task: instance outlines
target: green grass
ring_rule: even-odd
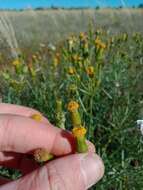
[[[16,66],[11,66],[11,69],[4,69],[3,76],[1,73],[1,79],[4,83],[1,87],[3,101],[6,102],[29,106],[39,110],[47,116],[51,123],[56,124],[56,107],[55,103],[59,96],[63,103],[63,109],[66,119],[66,128],[71,130],[72,126],[67,109],[67,104],[72,98],[80,103],[80,114],[83,122],[87,128],[88,132],[87,137],[95,144],[97,152],[103,159],[105,166],[105,174],[103,179],[95,186],[90,189],[103,190],[141,190],[143,186],[143,138],[139,130],[137,130],[136,123],[136,119],[142,119],[143,115],[141,115],[143,103],[143,91],[142,87],[143,75],[143,38],[142,34],[121,34],[111,37],[107,31],[95,32],[91,27],[88,33],[88,49],[83,47],[82,42],[78,36],[72,50],[66,40],[58,50],[60,54],[60,59],[55,53],[45,48],[39,51],[40,58],[32,59],[32,66],[27,67],[28,62],[24,57],[19,58],[20,64],[16,69]],[[97,44],[95,46],[95,38],[99,37],[106,45],[106,49],[102,52],[98,52]],[[94,68],[94,75],[89,77],[85,71],[91,64]],[[68,74],[70,67],[74,67],[76,73],[72,75]],[[78,88],[71,93],[69,88],[73,84]],[[81,60],[74,60],[73,56],[78,54]],[[58,58],[59,64],[55,65],[54,58]],[[32,68],[34,73],[29,69]],[[109,44],[108,49],[107,44]]]

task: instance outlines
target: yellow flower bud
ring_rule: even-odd
[[[92,66],[90,66],[86,68],[86,71],[87,75],[91,76],[91,78],[94,74],[94,67]]]
[[[19,59],[17,59],[13,61],[12,64],[12,65],[17,66],[19,66],[21,63]]]
[[[37,149],[34,153],[34,157],[35,161],[39,162],[40,163],[48,161],[54,158],[54,156],[53,155],[48,153],[47,150],[41,148]]]
[[[68,104],[68,111],[72,112],[76,111],[79,107],[79,104],[75,101],[70,101]]]
[[[74,67],[69,67],[68,72],[68,74],[72,75],[75,74],[75,70]]]
[[[86,153],[88,151],[88,147],[86,141],[85,135],[86,133],[86,129],[84,127],[80,126],[81,127],[74,127],[72,131],[73,134],[76,139],[76,148],[78,153]]]
[[[87,131],[85,128],[86,127],[79,126],[81,127],[74,127],[72,130],[72,134],[73,132],[74,137],[78,137],[76,138],[81,137],[85,137],[85,135]]]

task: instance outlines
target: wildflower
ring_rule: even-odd
[[[92,66],[90,66],[86,68],[86,72],[88,76],[93,77],[94,73],[94,67]]]
[[[75,68],[73,67],[69,67],[68,70],[68,74],[71,75],[75,74]]]
[[[76,144],[77,152],[80,153],[84,153],[88,151],[88,147],[86,141],[86,137],[85,136],[87,131],[86,131],[85,127],[81,126],[79,127],[74,127],[72,130],[73,136],[74,136],[76,140]]]
[[[30,118],[34,119],[35,121],[39,121],[39,123],[42,119],[42,115],[40,114],[33,114]]]
[[[87,38],[87,37],[86,33],[82,32],[81,32],[79,36],[79,37],[81,41],[85,41]]]
[[[105,49],[106,47],[106,45],[98,38],[96,38],[95,43],[95,44],[98,50],[99,49]]]
[[[84,127],[80,126],[81,127],[74,127],[72,130],[72,134],[73,132],[74,137],[79,138],[80,137],[84,137],[87,131]]]
[[[53,155],[48,153],[48,151],[42,148],[37,149],[34,153],[34,157],[35,161],[39,162],[40,163],[48,161],[54,158],[54,156]]]
[[[15,59],[12,63],[12,64],[14,67],[17,74],[21,74],[22,70],[22,64],[20,63],[22,63],[20,59],[16,58],[18,59]]]
[[[79,107],[79,104],[75,101],[70,101],[68,105],[68,111],[72,112],[76,111]]]
[[[71,118],[73,126],[75,127],[76,126],[80,126],[81,124],[81,118],[78,110],[79,106],[79,104],[75,101],[70,101],[67,108],[68,108],[68,110],[71,114]]]
[[[100,47],[103,49],[107,48],[106,47],[106,45],[102,42],[101,44],[100,42]]]
[[[17,66],[19,66],[21,63],[19,59],[17,59],[13,61],[12,64],[12,65]]]

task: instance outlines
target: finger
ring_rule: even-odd
[[[26,155],[21,154],[17,153],[7,152],[0,152],[0,165],[4,167],[16,169],[20,170],[22,173],[24,175],[34,170],[39,167],[39,164],[34,161],[30,156],[30,158]]]
[[[0,152],[0,165],[4,167],[14,168],[18,168],[17,167],[21,161],[21,160],[23,156],[23,154],[8,152]]]
[[[11,180],[8,179],[0,176],[0,185],[3,185],[11,181]]]
[[[49,123],[48,119],[47,119],[43,116],[42,115],[40,112],[34,109],[22,106],[11,104],[0,103],[0,114],[12,114],[24,116],[29,117],[33,116],[35,114],[41,115],[41,122]]]
[[[101,179],[104,173],[104,167],[103,163],[99,157],[100,156],[98,156],[94,154],[75,154],[58,159],[49,163],[45,166],[20,179],[14,182],[12,182],[8,184],[1,187],[1,190],[11,190],[15,189],[28,190],[45,190],[49,189],[50,190],[54,189],[71,190],[75,189],[76,190],[86,190]]]
[[[24,175],[31,172],[39,167],[39,166],[40,165],[33,160],[35,159],[30,156],[18,153],[8,152],[0,152],[0,165],[4,167],[16,169],[20,170],[22,173]],[[88,147],[88,152],[91,153],[95,153],[95,147],[91,142],[87,141]]]
[[[87,140],[86,142],[88,146],[88,152],[95,153],[96,152],[96,148],[94,144]]]
[[[55,155],[62,155],[70,153],[74,151],[75,149],[75,141],[72,135],[66,131],[63,130],[52,126],[51,124],[48,124],[37,122],[29,118],[19,116],[3,114],[4,115],[0,115],[0,151],[6,151],[22,153],[27,153],[32,151],[38,148],[43,148],[47,149],[47,151]]]

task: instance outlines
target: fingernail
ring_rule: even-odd
[[[100,157],[97,155],[93,153],[88,153],[90,154],[84,155],[83,159],[81,159],[81,168],[83,172],[83,174],[85,178],[86,189],[87,189],[96,183],[103,177],[104,171],[104,166],[102,161]]]

